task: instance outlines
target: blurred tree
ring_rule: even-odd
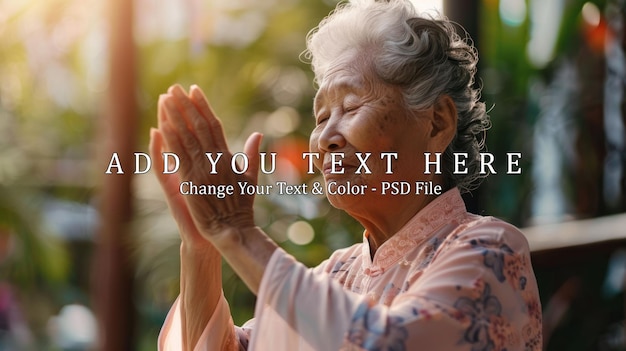
[[[135,334],[136,312],[133,296],[134,292],[135,264],[131,256],[131,245],[129,225],[133,216],[131,187],[133,162],[129,156],[135,151],[138,125],[136,90],[136,64],[135,59],[136,47],[133,36],[133,2],[125,0],[109,1],[108,13],[109,21],[109,78],[108,96],[103,123],[105,132],[97,136],[105,142],[105,152],[104,161],[116,152],[124,156],[120,162],[122,168],[127,170],[122,174],[112,174],[103,179],[100,196],[100,208],[101,220],[96,245],[93,281],[99,327],[99,348],[103,350],[136,350]]]

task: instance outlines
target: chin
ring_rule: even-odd
[[[328,195],[327,193],[327,198],[330,204],[334,207],[349,213],[356,211],[365,204],[369,203],[373,200],[366,195]]]

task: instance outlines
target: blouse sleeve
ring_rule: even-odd
[[[251,335],[256,326],[256,317],[250,320],[240,327],[234,325],[232,319],[227,301],[222,294],[219,300],[214,313],[193,349],[194,351],[207,350],[215,350],[228,351],[233,350],[244,351],[249,349],[248,347]],[[182,334],[181,315],[179,299],[176,299],[167,316],[158,338],[158,351],[178,351],[182,350]],[[326,261],[315,267],[315,271],[321,273],[325,266]]]
[[[211,318],[193,349],[194,351],[209,350],[218,350],[227,351],[246,350],[248,342],[249,329],[235,327],[230,314],[229,306],[223,295],[222,295]],[[159,335],[158,346],[158,351],[179,351],[183,349],[182,344],[182,329],[179,299],[177,299],[170,310]]]
[[[535,279],[532,271],[526,240],[516,228],[500,221],[490,220],[474,226],[445,240],[438,250],[429,266],[421,272],[421,276],[388,306],[376,303],[368,297],[349,292],[327,275],[318,274],[306,268],[280,249],[274,253],[262,281],[255,313],[258,327],[253,334],[250,350],[265,350],[270,345],[272,350],[336,350],[345,349],[374,350],[490,350],[516,349],[541,350],[541,311]]]

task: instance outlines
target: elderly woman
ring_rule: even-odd
[[[339,7],[308,37],[308,51],[319,87],[314,104],[316,126],[310,136],[310,150],[321,155],[315,162],[327,183],[367,185],[370,190],[385,181],[433,182],[446,191],[440,196],[420,194],[390,196],[377,191],[366,191],[361,195],[327,195],[332,205],[347,212],[364,226],[363,242],[337,251],[317,267],[308,269],[276,245],[253,221],[253,196],[235,194],[222,199],[211,196],[182,196],[178,190],[181,179],[199,183],[226,184],[240,181],[257,182],[260,134],[251,134],[243,150],[251,159],[247,173],[238,175],[230,169],[230,162],[219,162],[213,175],[203,152],[223,152],[227,160],[230,155],[221,126],[199,88],[192,86],[188,94],[179,86],[174,86],[159,100],[159,128],[151,132],[151,152],[157,161],[162,151],[176,152],[181,158],[181,168],[177,175],[158,174],[181,235],[181,292],[166,320],[158,343],[161,350],[450,350],[540,350],[542,345],[540,304],[526,240],[516,227],[496,219],[468,214],[459,193],[475,187],[483,135],[489,124],[483,103],[478,102],[478,92],[472,87],[477,58],[475,49],[457,35],[447,20],[421,18],[407,1],[354,0]],[[255,317],[241,328],[234,326],[221,289],[220,261],[223,256],[253,292],[257,294]],[[426,152],[443,154],[443,174],[426,171],[421,155]],[[468,174],[453,174],[453,152],[468,153]],[[358,152],[374,154],[367,162],[370,172],[357,172]],[[332,153],[343,153],[343,173],[332,172]],[[387,160],[376,156],[384,152],[398,153],[391,172],[387,172]]]

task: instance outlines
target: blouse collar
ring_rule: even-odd
[[[465,205],[459,191],[456,187],[449,190],[432,201],[417,213],[395,234],[389,239],[381,245],[375,253],[373,263],[370,257],[370,250],[369,243],[367,239],[367,231],[364,232],[363,239],[362,254],[367,265],[372,265],[368,270],[379,270],[383,271],[395,263],[413,249],[431,237],[434,232],[443,225],[452,221],[467,213]]]

